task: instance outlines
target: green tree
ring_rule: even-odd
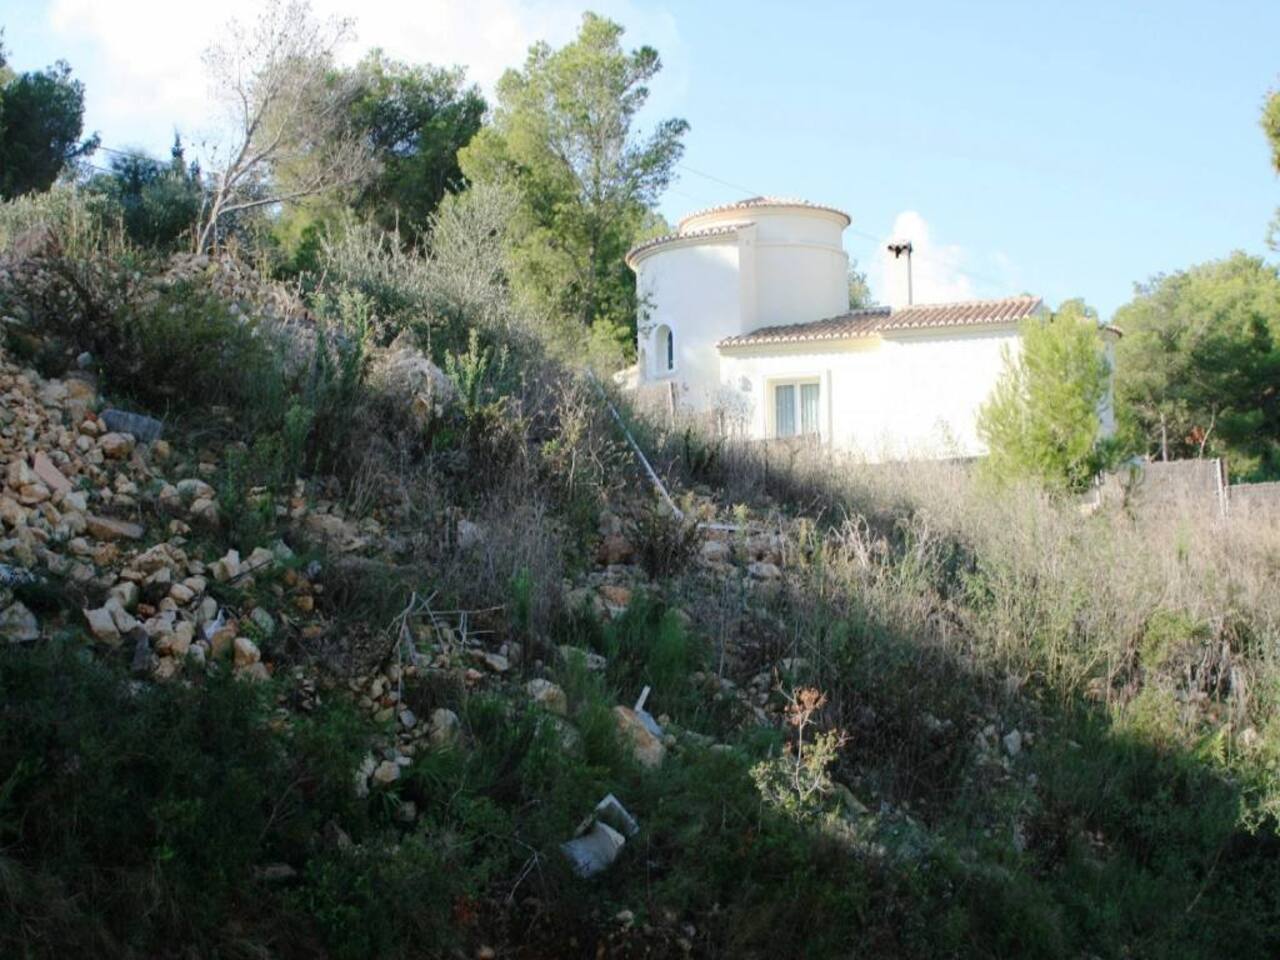
[[[858,261],[850,259],[848,267],[848,304],[850,310],[865,309],[876,305],[867,278],[866,272],[858,269]]]
[[[522,198],[513,262],[517,286],[535,308],[550,318],[569,319],[621,334],[635,329],[637,304],[634,277],[623,261],[627,248],[659,227],[652,208],[672,177],[688,124],[682,119],[665,119],[647,136],[639,136],[632,127],[648,96],[647,82],[661,70],[658,52],[647,46],[626,54],[620,44],[623,27],[587,12],[576,40],[557,51],[542,43],[531,47],[523,69],[508,71],[499,82],[493,124],[480,132],[460,154],[461,167],[468,180],[512,182]]]
[[[1108,402],[1111,372],[1104,340],[1095,312],[1079,299],[1066,301],[1051,317],[1028,319],[1021,332],[1021,350],[1014,352],[1006,350],[1004,371],[978,416],[978,433],[990,450],[983,468],[999,482],[1030,479],[1052,490],[1073,491],[1085,488],[1107,459],[1108,447],[1102,435],[1102,414]]]
[[[118,211],[126,234],[134,244],[163,250],[172,249],[179,245],[184,237],[189,237],[199,217],[204,191],[198,163],[186,163],[184,146],[176,133],[168,163],[139,152],[112,156],[110,172],[93,176],[88,188],[107,196]]]
[[[350,107],[352,128],[365,140],[379,164],[379,173],[365,184],[356,197],[355,210],[369,216],[386,229],[401,228],[413,236],[426,229],[430,219],[446,193],[455,192],[465,184],[457,153],[479,132],[487,105],[477,86],[466,86],[462,69],[446,69],[425,65],[410,65],[385,58],[380,50],[373,50],[355,69],[355,95]]]
[[[0,55],[0,165],[0,198],[9,199],[30,192],[47,190],[65,168],[96,150],[100,139],[95,135],[80,141],[83,124],[84,88],[80,81],[72,79],[70,67],[62,60],[43,71],[11,74]]]
[[[1149,453],[1161,458],[1228,455],[1235,473],[1259,476],[1280,476],[1280,349],[1280,271],[1258,258],[1238,252],[1227,258],[1154,279],[1137,288],[1135,299],[1116,312],[1115,323],[1125,332],[1118,349],[1117,395],[1124,420]]]
[[[0,27],[0,93],[2,93],[3,87],[9,83],[13,78],[14,74],[8,65],[8,55],[7,50],[4,45],[4,30]]]
[[[1261,123],[1268,140],[1271,152],[1271,162],[1276,173],[1280,175],[1280,88],[1269,93],[1262,112]],[[1280,210],[1279,208],[1270,228],[1268,239],[1273,248],[1280,250]]]

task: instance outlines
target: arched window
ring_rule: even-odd
[[[655,362],[655,373],[660,375],[673,371],[675,367],[674,336],[670,327],[663,325],[656,330],[654,358]]]

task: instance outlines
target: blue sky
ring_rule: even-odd
[[[1240,249],[1268,255],[1263,236],[1280,194],[1257,120],[1263,96],[1280,81],[1280,2],[1043,2],[783,3],[605,0],[591,7],[627,25],[629,42],[658,46],[668,67],[654,84],[650,118],[680,114],[692,124],[680,176],[661,206],[671,220],[691,209],[756,193],[802,197],[845,208],[855,218],[845,246],[880,282],[878,250],[893,233],[909,233],[921,252],[917,279],[930,299],[1037,292],[1053,303],[1080,294],[1108,315],[1131,296],[1133,282]],[[109,144],[165,148],[176,123],[197,139],[212,130],[197,55],[218,26],[205,8],[203,27],[189,26],[190,7],[154,0],[8,0],[0,14],[15,67],[32,69],[64,56],[88,85],[88,124]],[[377,43],[399,58],[462,64],[486,87],[537,38],[560,44],[570,37],[584,5],[560,0],[422,0],[413,4],[316,0],[318,9],[355,15],[359,40],[348,56]],[[225,10],[251,12],[252,0],[232,0]]]

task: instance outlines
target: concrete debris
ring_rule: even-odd
[[[574,870],[580,877],[588,878],[601,872],[616,860],[628,837],[634,837],[639,831],[639,824],[611,792],[603,798],[575,832],[575,837],[561,845],[561,849],[574,866]]]
[[[640,830],[638,823],[630,813],[614,795],[610,792],[595,806],[594,817],[604,821],[615,829],[629,838],[634,837]]]
[[[587,833],[561,844],[561,850],[573,865],[575,873],[582,878],[589,878],[603,871],[616,860],[625,843],[625,837],[620,833],[601,821],[595,820]]]
[[[133,435],[139,442],[148,443],[160,439],[163,431],[163,423],[157,419],[144,415],[113,409],[106,409],[100,414],[100,418],[110,432]]]

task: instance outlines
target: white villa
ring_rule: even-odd
[[[627,263],[636,273],[641,306],[634,385],[641,390],[662,389],[686,410],[723,410],[748,437],[763,439],[815,435],[820,442],[876,460],[906,457],[966,457],[986,452],[975,431],[976,414],[1003,369],[1003,348],[1019,349],[1018,323],[1046,310],[1036,296],[942,304],[910,304],[909,277],[904,302],[849,312],[847,264],[841,237],[851,218],[837,209],[803,201],[759,197],[694,213],[681,220],[675,233],[643,243],[628,252]]]

